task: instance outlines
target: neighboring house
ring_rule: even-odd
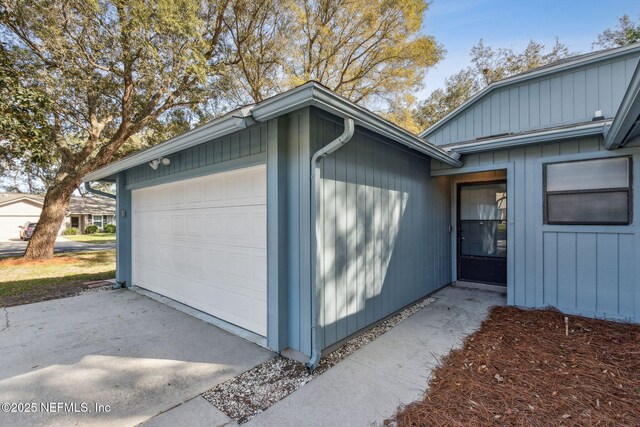
[[[0,193],[0,237],[18,238],[19,234],[19,227],[28,222],[38,222],[44,201],[44,196],[40,195],[17,193]],[[68,210],[61,228],[61,232],[68,227],[76,227],[82,232],[86,226],[94,224],[101,228],[106,224],[115,222],[115,200],[99,197],[84,197],[72,196],[69,205]]]
[[[120,285],[144,288],[214,316],[221,325],[272,349],[315,365],[320,352],[453,281],[474,281],[506,286],[508,303],[531,307],[550,305],[589,315],[640,321],[640,277],[634,269],[640,260],[632,214],[632,177],[640,176],[637,131],[640,45],[577,58],[494,84],[423,134],[429,143],[313,82],[236,111],[152,148],[123,159],[86,176],[84,180],[116,182],[119,217],[116,276]],[[593,111],[601,110],[606,119],[592,122]],[[564,163],[589,159],[594,163]]]

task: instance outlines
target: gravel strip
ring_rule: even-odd
[[[309,374],[305,364],[283,357],[279,355],[203,393],[203,397],[239,424],[243,424],[263,412],[275,403],[281,400],[335,365],[341,360],[386,332],[413,314],[435,301],[435,297],[429,297],[418,302],[363,333],[346,342],[336,350],[322,357],[317,367],[313,373]]]

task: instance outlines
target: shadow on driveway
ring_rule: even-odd
[[[135,425],[177,405],[230,378],[272,357],[269,351],[209,324],[129,290],[109,290],[64,299],[7,308],[0,315],[0,402],[57,402],[87,404],[89,413],[72,412],[17,414],[0,413],[0,425]],[[109,412],[94,413],[96,404],[110,406]]]

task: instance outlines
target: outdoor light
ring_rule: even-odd
[[[149,162],[149,166],[153,169],[156,170],[160,164],[164,165],[165,166],[169,166],[171,162],[172,161],[168,158],[164,157],[156,159],[155,159]]]
[[[595,110],[594,116],[592,119],[592,121],[596,121],[603,120],[604,118],[603,113],[601,110],[597,110],[596,112]]]

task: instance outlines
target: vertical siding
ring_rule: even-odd
[[[514,178],[509,187],[514,209],[514,271],[510,299],[516,305],[530,307],[555,306],[566,312],[640,321],[640,275],[636,267],[638,260],[637,246],[640,241],[637,225],[638,210],[637,191],[634,192],[634,220],[631,226],[560,226],[543,224],[542,184],[542,168],[544,163],[558,161],[562,156],[583,155],[601,150],[601,137],[587,138],[552,142],[541,145],[463,156],[464,166],[477,166],[513,162]],[[628,153],[634,155],[634,189],[639,188],[640,148],[629,148]],[[433,170],[441,170],[447,167],[433,160]]]
[[[171,160],[171,164],[167,167],[161,165],[155,170],[149,167],[146,163],[130,169],[126,171],[126,179],[127,185],[136,184],[176,174],[182,174],[195,171],[200,168],[231,161],[235,161],[266,153],[267,123],[260,123],[224,137],[212,140],[167,156]]]
[[[309,109],[305,108],[292,113],[286,118],[288,122],[287,129],[286,185],[287,199],[286,209],[287,225],[287,252],[288,308],[287,312],[288,320],[288,346],[307,355],[311,353],[310,292],[311,281],[310,248],[310,236],[311,232],[310,219],[310,132]]]
[[[611,61],[582,67],[564,73],[547,76],[490,92],[426,137],[431,142],[438,145],[455,143],[507,132],[515,133],[550,127],[590,121],[596,110],[602,110],[605,117],[612,118],[618,108],[638,60],[637,54]]]
[[[131,252],[132,241],[131,240],[131,228],[132,214],[131,191],[126,189],[126,176],[125,172],[121,172],[116,175],[116,190],[117,194],[116,205],[117,224],[116,233],[117,238],[116,241],[116,281],[120,283],[125,283],[129,288],[132,284],[131,265],[132,265]]]
[[[323,347],[326,347],[379,320],[450,282],[450,242],[448,230],[450,214],[449,209],[449,188],[447,178],[430,178],[430,159],[391,143],[367,131],[357,128],[354,137],[346,146],[320,161],[321,176],[318,225],[321,235],[318,240],[318,249],[322,255],[318,260],[319,284],[322,296],[321,318]],[[341,120],[314,109],[312,116],[312,143],[315,150],[343,132]]]

